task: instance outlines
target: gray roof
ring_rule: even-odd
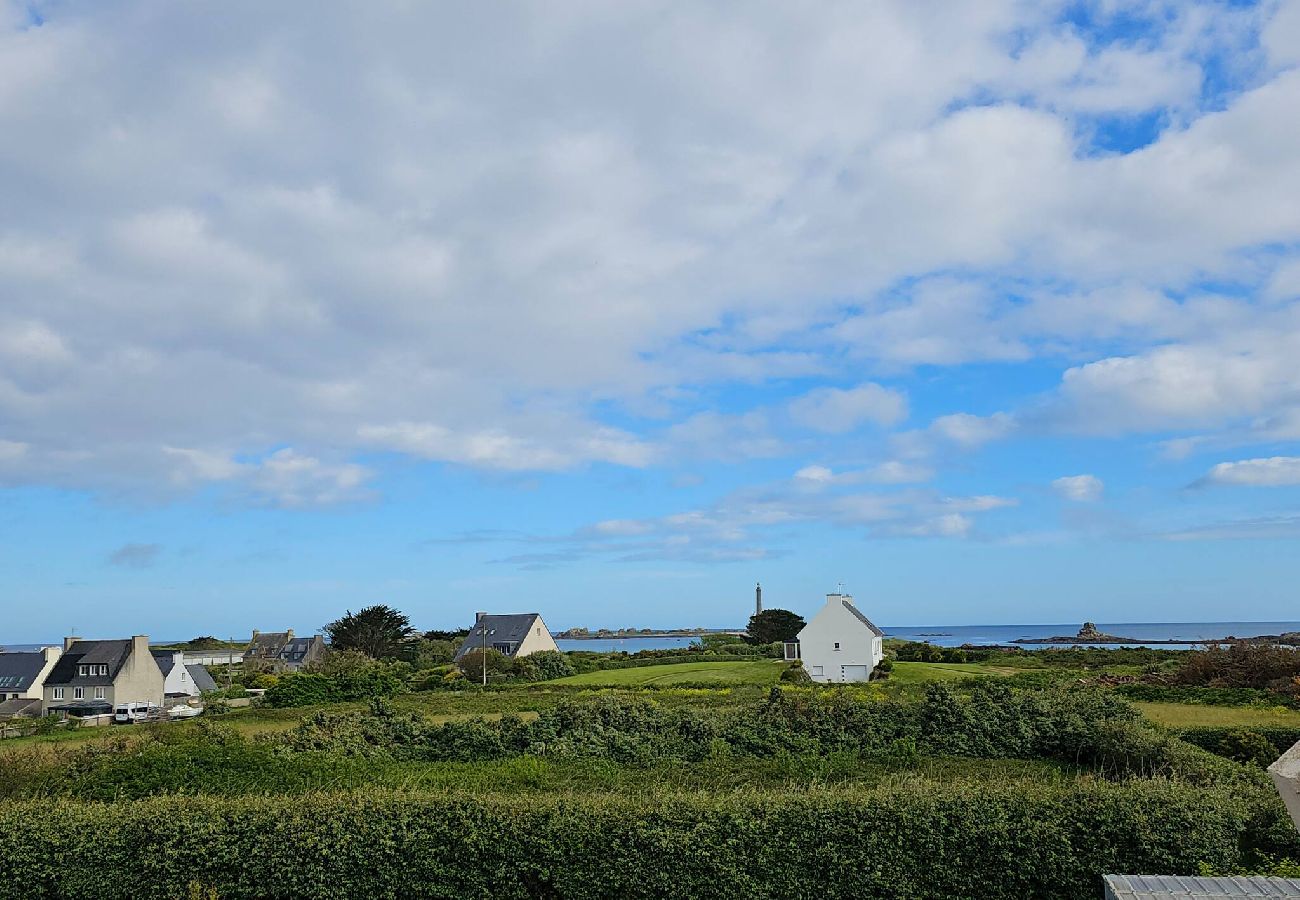
[[[297,636],[288,641],[281,647],[278,655],[280,659],[295,662],[304,661],[318,642],[323,645],[323,637],[318,635],[303,637]]]
[[[522,614],[486,615],[475,623],[456,654],[457,660],[472,651],[481,649],[484,643],[483,629],[487,629],[486,642],[488,647],[502,650],[496,644],[507,644],[514,645],[509,651],[501,650],[512,656],[520,643],[540,618],[539,613],[526,613]]]
[[[258,633],[251,638],[249,645],[245,652],[245,656],[256,656],[268,658],[273,658],[277,656],[282,648],[290,639],[290,632],[270,632]]]
[[[187,664],[186,668],[196,688],[201,692],[213,691],[217,689],[217,685],[211,675],[203,665],[195,664]]]
[[[0,652],[0,694],[11,692],[24,692],[31,687],[45,664],[45,658],[43,652]]]
[[[151,650],[151,654],[154,658],[164,678],[169,674],[174,666],[175,660],[175,651],[167,650]]]
[[[110,685],[130,655],[132,646],[131,639],[113,640],[78,640],[60,657],[45,680],[47,685]],[[107,664],[108,675],[78,676],[79,664]]]
[[[1106,900],[1155,900],[1159,898],[1181,898],[1185,900],[1200,900],[1204,898],[1300,898],[1300,879],[1289,879],[1270,877],[1213,877],[1126,875],[1105,875],[1104,879]]]
[[[846,609],[871,630],[874,635],[883,638],[885,635],[883,631],[862,614],[850,600],[845,599],[841,601]]]
[[[5,719],[17,716],[38,717],[41,712],[41,700],[37,698],[16,698],[0,702],[0,719]]]

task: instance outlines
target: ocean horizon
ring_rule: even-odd
[[[1187,649],[1228,637],[1245,638],[1300,630],[1300,621],[1227,621],[1223,622],[1131,622],[1127,623],[1105,622],[1094,623],[1101,632],[1142,641],[1162,642],[1158,646],[1168,649]],[[1000,645],[1012,643],[1018,639],[1038,639],[1075,634],[1083,623],[954,625],[880,625],[887,637],[915,641],[927,641],[939,646],[954,647],[964,645]],[[662,636],[607,637],[583,639],[555,639],[560,650],[605,652],[684,648],[696,640],[693,635]],[[60,646],[60,639],[46,642],[7,643],[0,639],[0,647],[9,652],[29,652],[45,646]],[[1101,647],[1134,646],[1126,644],[1088,644]],[[1068,645],[1030,645],[1025,648]],[[176,642],[159,640],[158,644]]]

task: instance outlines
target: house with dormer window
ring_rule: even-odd
[[[47,676],[41,693],[44,711],[80,716],[109,712],[115,705],[131,702],[145,703],[161,706],[164,695],[164,676],[150,651],[147,636],[138,635],[128,639],[110,640],[84,640],[73,637],[65,638],[63,652]]]
[[[486,648],[498,651],[509,657],[521,657],[541,651],[558,651],[558,647],[539,613],[511,614],[490,614],[478,611],[473,627],[459,649],[455,658],[457,662],[470,652]]]

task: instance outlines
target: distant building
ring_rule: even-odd
[[[26,699],[41,699],[43,683],[62,653],[62,647],[45,647],[38,651],[30,652],[10,652],[0,653],[0,701]]]
[[[322,636],[296,637],[291,628],[285,632],[272,632],[266,633],[254,630],[248,647],[242,656],[245,661],[255,660],[264,662],[276,670],[296,670],[318,659],[324,654],[326,647]]]
[[[1105,888],[1105,900],[1210,900],[1214,898],[1261,898],[1300,898],[1300,880],[1283,878],[1249,876],[1211,877],[1135,875],[1104,875],[1103,879]]]
[[[215,681],[204,666],[186,662],[184,651],[165,651],[153,650],[152,654],[164,677],[164,696],[169,698],[190,697],[198,696],[205,692],[218,689]]]
[[[63,652],[46,678],[42,698],[44,711],[78,715],[86,715],[109,711],[116,705],[130,702],[145,703],[162,706],[165,679],[149,648],[147,635],[136,635],[129,639],[111,640],[82,640],[72,637],[65,639]]]
[[[827,595],[825,605],[799,633],[796,640],[785,645],[785,659],[801,660],[806,671],[813,681],[827,683],[860,682],[869,680],[871,673],[883,658],[883,632],[859,611],[848,594],[832,593]]]
[[[470,652],[486,647],[500,652],[509,657],[521,657],[542,651],[558,651],[558,647],[539,613],[492,615],[478,611],[474,625],[455,656],[457,662]]]

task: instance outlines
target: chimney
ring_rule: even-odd
[[[57,647],[48,646],[42,648],[42,652],[44,663],[48,665],[57,660],[62,654],[63,650]]]
[[[476,612],[475,624],[478,624],[487,614],[486,612]]]
[[[67,652],[78,639],[76,636],[68,636],[64,638],[63,645],[63,651]]]
[[[294,632],[292,628],[288,628],[286,632],[286,641],[291,641],[294,637]]]
[[[173,651],[173,667],[179,666],[182,667],[186,664],[184,658],[185,655],[183,651]]]
[[[256,641],[260,633],[259,629],[252,629],[252,641]]]
[[[1282,798],[1290,815],[1299,830],[1300,828],[1300,742],[1297,742],[1267,769],[1275,786]]]
[[[134,661],[138,664],[139,660],[150,656],[149,649],[148,635],[133,635],[131,639],[132,645],[131,651]]]

